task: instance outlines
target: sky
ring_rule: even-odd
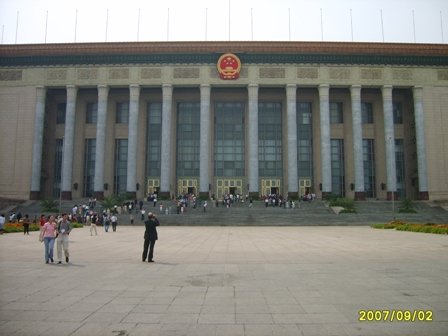
[[[75,0],[0,0],[0,12],[1,44],[56,43],[91,42],[148,41],[330,41],[380,42],[429,43],[448,43],[448,0],[220,0]]]

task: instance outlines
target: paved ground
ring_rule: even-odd
[[[160,227],[154,264],[141,262],[143,227],[122,226],[115,232],[91,237],[87,228],[76,229],[71,236],[71,264],[46,265],[43,260],[43,245],[37,241],[37,232],[25,237],[19,233],[0,236],[0,335],[43,335],[47,336],[144,335],[228,336],[301,335],[448,335],[448,236],[371,229],[365,226],[349,227]],[[422,310],[425,318],[432,312],[432,322],[359,322],[359,310]]]

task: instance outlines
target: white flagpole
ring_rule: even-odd
[[[169,30],[170,14],[170,8],[168,8],[167,13],[167,41],[169,41]]]
[[[48,9],[46,12],[46,18],[45,33],[45,38],[44,40],[46,45],[47,41],[47,36],[48,20]]]
[[[352,9],[350,9],[350,14],[351,30],[351,38],[352,42],[354,41],[353,28],[352,12]]]
[[[382,38],[383,44],[385,40],[384,37],[384,28],[383,19],[383,15],[382,8],[380,11],[381,21],[382,34]]]
[[[76,44],[77,40],[77,27],[78,13],[78,9],[76,9],[75,16],[75,28],[74,41]]]
[[[413,27],[414,43],[416,43],[416,32],[415,19],[414,10],[412,10]]]
[[[1,44],[3,44],[4,40],[4,25],[2,25],[2,33]]]
[[[442,43],[444,43],[444,39],[443,26],[443,20],[442,11],[440,11],[440,17],[441,33]]]
[[[108,28],[108,21],[109,13],[109,9],[107,9],[106,18],[106,23],[105,38],[105,42],[107,42]]]
[[[17,11],[16,26],[15,42],[16,45],[17,43],[18,30],[19,20],[19,11]]]
[[[251,8],[251,39],[253,42],[253,8]]]
[[[324,40],[323,25],[323,17],[322,8],[320,8],[321,25],[321,38],[322,42]]]
[[[138,15],[137,28],[137,41],[139,41],[139,37],[140,23],[140,18],[141,10],[139,7],[138,11]]]
[[[208,26],[207,28],[208,24],[208,8],[206,8],[205,11],[205,41],[207,41],[207,30]]]
[[[290,12],[290,8],[288,8],[288,25],[289,37],[289,41],[291,41],[291,21]]]
[[[228,38],[229,42],[230,40],[231,32],[230,34],[231,28],[231,1],[229,0],[228,3]]]

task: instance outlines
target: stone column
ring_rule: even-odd
[[[332,193],[332,188],[331,165],[331,152],[330,129],[330,122],[329,99],[329,84],[320,84],[319,87],[320,115],[320,123],[321,133],[320,131],[321,139],[321,158],[322,186],[322,198]]]
[[[419,86],[415,86],[413,89],[414,107],[415,120],[416,140],[417,157],[418,167],[418,175],[419,193],[418,198],[421,200],[429,200],[427,176],[426,154],[425,145],[424,121],[423,98],[423,87]]]
[[[258,84],[249,84],[248,89],[248,99],[249,103],[248,116],[248,155],[249,159],[248,166],[248,172],[249,196],[259,197],[259,172],[258,149]]]
[[[72,200],[72,183],[73,161],[74,150],[75,130],[75,115],[76,109],[77,87],[74,85],[67,85],[66,87],[67,95],[65,125],[63,148],[62,173],[61,198],[65,200]]]
[[[361,104],[361,85],[352,85],[350,90],[351,92],[352,121],[353,139],[354,168],[355,178],[354,183],[355,187],[355,191],[354,200],[365,200],[364,172],[363,159],[363,148],[362,127]]]
[[[297,88],[296,84],[288,84],[286,87],[287,113],[287,133],[288,165],[288,197],[298,198],[298,169],[297,152],[298,148],[297,143],[297,113],[296,94]]]
[[[35,121],[34,126],[33,152],[32,161],[31,185],[30,192],[30,196],[29,196],[31,200],[36,200],[41,198],[41,183],[40,185],[41,179],[42,153],[43,143],[44,119],[45,119],[45,110],[46,88],[43,86],[37,86],[36,89]]]
[[[106,131],[106,124],[108,96],[108,92],[109,88],[105,85],[98,85],[98,107],[97,116],[96,139],[95,165],[94,186],[94,196],[101,201],[104,197],[104,175],[105,153]]]
[[[392,85],[384,85],[382,88],[383,106],[384,122],[384,126],[386,154],[386,171],[387,193],[387,199],[391,200],[393,194],[396,198],[396,172],[395,149],[394,123],[393,118]]]
[[[128,199],[136,199],[136,185],[137,163],[137,151],[138,129],[139,100],[140,92],[140,86],[137,84],[131,84],[130,87],[129,117],[128,132],[128,146],[127,169],[127,188],[126,188]]]
[[[211,86],[208,84],[201,84],[200,89],[200,95],[201,99],[200,106],[200,172],[199,191],[199,195],[203,197],[208,197],[209,195],[210,175],[209,171],[210,169],[209,164],[211,156],[210,153],[210,128],[211,122],[210,115],[210,102]]]
[[[171,188],[170,184],[171,172],[171,125],[172,103],[172,95],[173,89],[171,84],[162,84],[162,94],[163,98],[162,105],[162,123],[161,146],[161,166],[160,189],[160,196],[166,197],[170,197]]]

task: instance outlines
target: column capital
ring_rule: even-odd
[[[296,94],[297,86],[296,84],[287,84],[286,87],[286,91],[287,95],[294,95]]]
[[[201,96],[210,96],[211,89],[211,85],[209,84],[200,84],[200,92]]]
[[[207,88],[211,88],[211,84],[205,83],[201,84],[200,85],[201,90],[202,88],[206,89]]]
[[[38,85],[37,87],[36,85],[36,92],[38,100],[39,98],[41,99],[45,97],[46,91],[46,87],[42,85]]]
[[[320,97],[321,96],[327,96],[329,95],[329,91],[330,85],[328,84],[320,84],[318,87]]]
[[[393,86],[388,84],[387,85],[383,85],[381,88],[382,93],[384,94],[382,95],[386,94],[390,94],[388,93],[392,94],[392,92]]]
[[[414,86],[413,88],[413,92],[414,98],[415,100],[420,101],[423,99],[423,86]]]
[[[362,86],[357,84],[350,86],[350,90],[352,95],[355,94],[360,94],[360,93]]]
[[[138,99],[140,92],[140,85],[136,84],[132,84],[129,86],[130,94],[130,98],[133,99]]]
[[[248,83],[248,88],[258,88],[259,86],[259,84],[254,83],[250,83],[249,85]]]

